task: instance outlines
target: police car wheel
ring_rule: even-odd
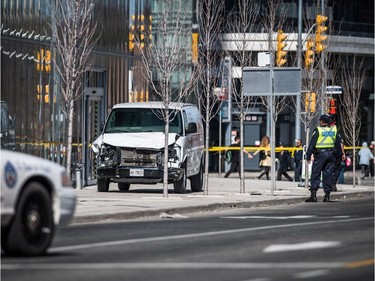
[[[52,240],[54,232],[54,225],[53,214],[50,195],[44,186],[38,182],[30,182],[25,187],[19,199],[15,216],[9,228],[3,248],[4,252],[9,255],[22,256],[35,256],[44,254],[49,246]]]
[[[108,180],[104,178],[98,178],[97,181],[97,188],[98,192],[108,192],[109,188],[109,180]]]
[[[187,178],[186,166],[185,163],[182,165],[183,169],[183,173],[180,179],[175,182],[174,183],[174,193],[184,194],[186,192]]]
[[[121,191],[125,191],[129,190],[130,186],[130,184],[128,183],[124,183],[120,182],[119,184],[118,182],[118,189]]]
[[[203,170],[204,166],[202,165],[201,164],[200,169],[198,174],[191,177],[190,176],[191,188],[192,192],[201,192],[203,187]]]

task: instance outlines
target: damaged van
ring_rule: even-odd
[[[119,190],[129,190],[131,184],[155,184],[163,182],[165,136],[164,138],[165,123],[162,117],[163,102],[136,102],[118,104],[113,107],[107,119],[101,134],[93,143],[92,149],[98,156],[97,175],[97,191],[102,192],[108,192],[110,182],[117,182]],[[170,103],[169,109],[170,115],[168,143],[168,183],[173,183],[175,193],[185,193],[188,179],[189,179],[192,192],[202,191],[203,181],[203,168],[204,136],[201,116],[196,106],[192,104],[176,103]]]

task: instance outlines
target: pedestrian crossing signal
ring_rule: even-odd
[[[327,112],[331,115],[336,115],[337,113],[337,103],[336,99],[333,98],[331,99],[330,100],[329,112]]]

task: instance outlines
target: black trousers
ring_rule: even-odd
[[[230,168],[227,172],[224,177],[226,178],[229,177],[230,174],[238,169],[240,175],[240,162],[238,161],[234,161],[236,162],[231,162],[231,164]]]
[[[335,169],[335,158],[332,151],[327,150],[316,154],[314,154],[314,158],[311,175],[311,186],[310,190],[318,191],[320,182],[322,174],[323,189],[325,193],[330,193],[332,190],[332,186],[333,176]]]
[[[334,167],[334,172],[332,178],[332,187],[334,187],[335,186],[337,182],[342,168],[341,165],[341,158],[335,158]]]
[[[261,173],[258,177],[259,180],[263,175],[266,175],[266,179],[269,180],[269,175],[270,167],[268,166],[262,166],[263,171]]]
[[[302,167],[302,162],[299,162],[295,164],[294,176],[294,180],[297,182],[301,181]]]

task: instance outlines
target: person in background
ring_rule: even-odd
[[[345,164],[345,159],[343,156],[347,157],[346,156],[344,149],[344,145],[341,136],[338,131],[334,117],[330,116],[330,121],[329,126],[334,128],[336,131],[336,137],[338,140],[339,146],[335,147],[333,153],[335,157],[334,169],[334,173],[332,176],[332,191],[337,191],[337,187],[336,185],[338,181],[340,174],[342,170],[342,164],[343,160]],[[345,165],[344,164],[344,167],[345,169]]]
[[[362,147],[358,153],[359,159],[359,163],[361,167],[362,180],[363,179],[367,179],[369,175],[369,169],[370,161],[373,161],[374,157],[369,148],[367,142],[363,142],[362,145]]]
[[[345,177],[344,175],[346,167],[349,167],[351,164],[350,159],[348,155],[348,153],[346,153],[346,159],[341,161],[340,166],[340,172],[339,174],[337,183],[342,184],[346,183],[345,182]]]
[[[266,179],[269,180],[269,173],[271,165],[271,160],[270,149],[271,151],[270,143],[270,139],[268,136],[264,136],[261,141],[260,148],[252,154],[248,153],[248,158],[251,159],[256,155],[259,154],[260,162],[259,161],[259,166],[262,170],[262,171],[258,177],[256,177],[256,179],[260,179],[263,175],[266,175]]]
[[[375,160],[374,158],[372,162],[371,160],[369,164],[370,168],[369,166],[370,170],[370,173],[371,177],[374,177],[374,168]],[[369,148],[372,154],[375,155],[375,150],[374,152],[375,145],[375,141],[372,141],[370,144]]]
[[[277,180],[280,181],[281,181],[282,175],[286,177],[289,181],[293,181],[293,180],[289,175],[287,172],[290,168],[290,156],[288,151],[286,150],[281,150],[280,154],[279,155],[279,167],[277,173]],[[285,143],[281,143],[280,147],[283,148],[285,147]]]
[[[332,190],[332,176],[334,172],[335,156],[333,155],[335,148],[341,145],[336,137],[337,133],[335,126],[330,127],[331,118],[327,115],[321,115],[319,121],[319,126],[313,131],[306,154],[306,158],[309,165],[311,162],[312,155],[314,155],[314,159],[312,167],[311,178],[310,197],[304,202],[317,202],[316,192],[319,188],[321,175],[322,173],[323,183],[323,187],[325,194],[323,202],[330,202],[330,193]]]
[[[241,173],[240,164],[240,150],[238,149],[234,150],[231,150],[231,155],[232,155],[231,159],[231,163],[230,168],[225,175],[224,178],[228,178],[231,173],[237,170],[238,170],[239,174]],[[229,146],[234,147],[240,147],[240,137],[238,136],[235,137],[235,142],[231,145]],[[244,153],[248,154],[248,152],[244,150]]]
[[[302,141],[301,139],[297,139],[296,142],[296,147],[295,145],[296,150],[294,152],[294,163],[295,167],[294,172],[294,178],[295,182],[299,182],[301,181],[303,158]]]

